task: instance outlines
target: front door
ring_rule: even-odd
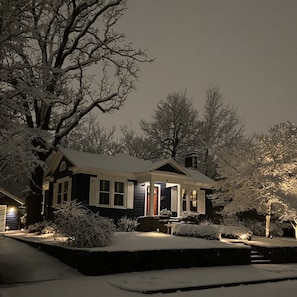
[[[159,201],[158,196],[159,198],[159,187],[156,187],[155,185],[154,189],[153,206],[153,215],[158,215]],[[147,216],[150,215],[150,205],[151,201],[150,194],[150,188],[148,185],[147,190],[147,197],[146,210],[146,214]]]

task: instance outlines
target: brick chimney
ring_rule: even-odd
[[[185,155],[185,167],[190,168],[197,169],[198,167],[198,154],[195,152],[190,152]]]

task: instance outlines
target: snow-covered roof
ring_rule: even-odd
[[[23,200],[17,197],[11,193],[7,191],[1,187],[0,188],[0,193],[1,193],[6,196],[10,198],[15,201],[21,205],[23,205],[26,203]]]
[[[148,161],[143,160],[126,154],[119,154],[114,156],[100,155],[92,153],[76,151],[74,150],[62,148],[60,150],[63,154],[73,165],[84,168],[91,168],[105,170],[134,173],[137,172],[141,172],[149,170],[153,165],[153,163]]]
[[[174,168],[176,172],[181,174],[187,177],[189,182],[205,184],[213,184],[214,181],[198,171],[188,168],[182,166],[172,159],[169,159],[156,162],[153,162],[140,159],[127,154],[119,154],[114,156],[100,155],[92,153],[78,151],[70,149],[60,148],[56,156],[56,162],[54,161],[49,168],[47,175],[52,174],[58,164],[57,160],[59,163],[63,156],[68,160],[75,166],[86,169],[97,169],[117,172],[132,173],[136,174],[139,173],[151,172],[157,170],[163,166],[168,164]]]
[[[198,181],[204,184],[213,184],[216,182],[207,176],[203,174],[197,170],[195,170],[191,168],[185,168],[188,173],[190,174],[189,181],[193,182]]]

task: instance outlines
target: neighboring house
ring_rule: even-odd
[[[24,212],[25,208],[24,206],[25,202],[11,193],[1,187],[0,188],[0,232],[2,232],[6,230],[14,230],[19,229],[20,225],[20,217]]]
[[[185,211],[190,211],[199,214],[211,214],[211,204],[206,197],[214,185],[214,181],[196,170],[182,166],[172,159],[154,163],[123,154],[112,156],[99,155],[66,149],[59,149],[46,172],[47,188],[45,195],[45,214],[47,218],[52,218],[54,207],[64,201],[76,200],[87,204],[94,211],[99,211],[100,215],[112,218],[116,220],[123,216],[127,216],[133,218],[141,216],[158,216],[162,209],[170,209],[174,216],[179,216]],[[188,166],[192,165],[188,156]]]

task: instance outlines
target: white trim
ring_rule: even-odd
[[[59,193],[58,190],[59,184],[62,184],[62,188],[61,193],[63,196],[66,192],[67,194],[67,198],[66,201],[69,202],[72,200],[72,178],[68,176],[61,178],[56,180],[56,181],[53,186],[53,201],[52,205],[54,206],[60,204],[59,202],[58,204],[58,197]],[[67,191],[65,191],[64,187],[66,181],[68,182],[68,186]],[[61,202],[65,201],[62,196],[61,198]]]
[[[198,189],[197,194],[198,212],[201,214],[206,214],[206,203],[205,190]]]
[[[11,193],[10,193],[1,187],[0,188],[0,193],[1,193],[14,200],[20,204],[23,205],[25,204],[25,202],[17,197]]]
[[[90,182],[89,205],[95,206],[103,208],[122,209],[134,209],[134,183],[129,181],[125,179],[118,178],[114,178],[103,176],[97,176],[91,177]],[[109,204],[99,204],[100,186],[100,180],[105,180],[110,182],[109,197]],[[124,185],[123,201],[123,205],[114,205],[115,186],[115,182],[122,182]]]
[[[128,181],[127,188],[127,197],[126,201],[127,201],[126,205],[127,209],[133,209],[134,207],[134,182],[130,181]]]

